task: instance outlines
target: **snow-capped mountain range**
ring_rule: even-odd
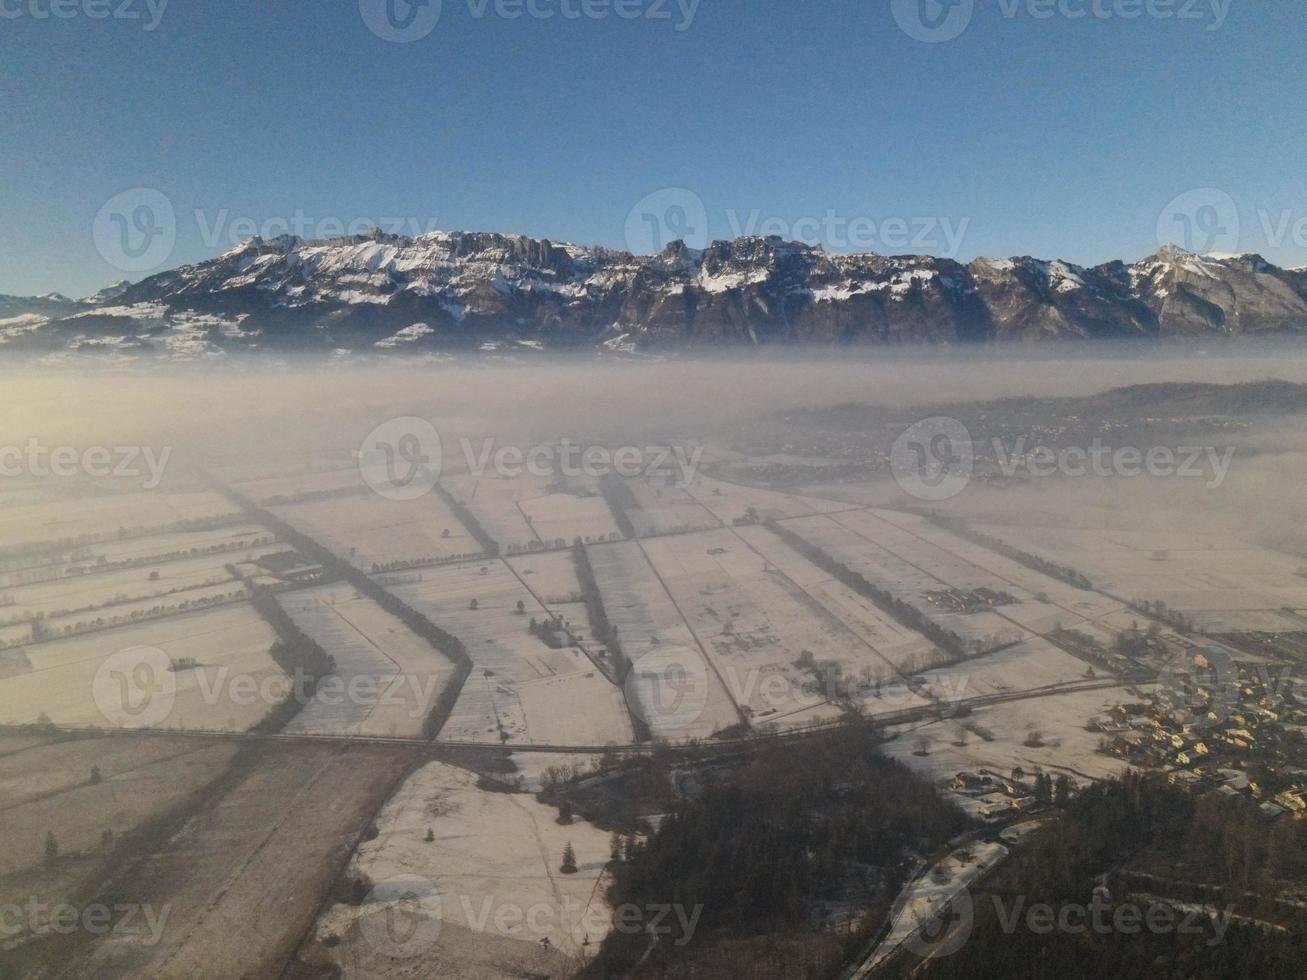
[[[0,297],[0,348],[7,352],[60,353],[105,351],[127,356],[191,359],[263,351],[314,351],[357,354],[437,353],[513,349],[598,349],[651,352],[742,345],[803,344],[953,343],[967,341],[1231,336],[1307,332],[1307,271],[1280,269],[1254,254],[1216,257],[1168,247],[1130,266],[1118,260],[1091,268],[1027,257],[959,262],[938,257],[831,254],[811,245],[750,236],[696,250],[675,242],[653,257],[494,233],[438,232],[411,238],[379,233],[324,241],[252,239],[216,259],[158,274],[135,284],[118,283],[80,302],[56,294],[33,298]]]

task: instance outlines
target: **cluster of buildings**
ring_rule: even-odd
[[[984,821],[998,821],[1030,813],[1042,805],[1035,794],[1035,789],[1013,775],[1005,776],[986,769],[958,772],[949,784],[949,789],[967,801],[966,809]]]
[[[1090,724],[1103,734],[1101,750],[1127,761],[1133,766],[1164,771],[1172,782],[1198,791],[1213,791],[1230,796],[1245,796],[1255,801],[1268,816],[1307,819],[1307,713],[1307,707],[1300,705],[1263,665],[1240,664],[1219,689],[1198,690],[1200,707],[1175,705],[1174,692],[1160,692],[1148,701],[1119,704]]]

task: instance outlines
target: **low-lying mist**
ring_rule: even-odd
[[[638,439],[728,431],[769,413],[855,402],[900,406],[933,405],[1024,396],[1052,397],[1091,394],[1126,385],[1158,381],[1243,382],[1273,377],[1307,383],[1307,351],[1281,348],[1204,352],[1183,348],[1113,347],[1097,344],[1091,349],[994,347],[928,352],[920,349],[780,357],[771,356],[635,361],[544,357],[514,361],[350,363],[239,361],[109,368],[89,362],[83,367],[10,367],[0,370],[0,445],[20,444],[32,438],[75,444],[166,441],[191,452],[237,454],[252,443],[302,453],[323,440],[338,446],[388,417],[406,413],[429,418],[448,436],[494,434],[542,441],[582,433],[593,438]]]

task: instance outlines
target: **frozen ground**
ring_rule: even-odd
[[[1120,774],[1128,767],[1122,760],[1096,751],[1104,735],[1086,730],[1087,723],[1130,696],[1122,689],[1059,693],[1059,694],[976,708],[968,717],[894,728],[895,738],[884,746],[886,753],[940,784],[950,781],[959,771],[985,768],[1005,775],[1019,766],[1029,774],[1039,769],[1065,773],[1078,781],[1107,778]],[[923,737],[926,741],[927,755],[918,755]]]
[[[637,542],[621,542],[590,547],[589,555],[609,621],[618,628],[623,649],[634,668],[627,684],[628,696],[655,736],[672,740],[706,736],[739,723],[739,716],[729,693],[703,654],[703,650]]]
[[[454,665],[428,642],[408,629],[402,622],[348,585],[339,584],[280,595],[279,602],[300,628],[336,660],[335,681],[327,682],[286,727],[287,732],[415,737],[422,734],[424,724],[454,672]]]
[[[256,725],[288,692],[284,674],[267,653],[276,636],[248,603],[193,613],[23,647],[29,668],[0,680],[0,724],[30,724],[42,718],[70,727],[138,727],[244,731]],[[170,671],[168,661],[191,657],[199,665],[192,669]],[[132,652],[150,648],[145,655]]]
[[[490,560],[438,568],[393,578],[392,591],[463,642],[475,666],[464,685],[452,715],[440,733],[442,738],[469,741],[527,742],[544,745],[628,743],[633,740],[630,719],[620,689],[607,681],[585,654],[575,647],[552,648],[528,631],[531,618],[542,622],[550,614],[524,582],[533,582],[533,576],[518,577],[504,560]],[[541,576],[563,577],[561,569],[554,567],[541,572]]]
[[[558,811],[525,795],[479,790],[475,775],[438,762],[415,771],[386,805],[378,819],[379,836],[359,846],[348,873],[363,882],[369,894],[361,906],[337,905],[325,911],[315,930],[318,943],[337,937],[332,959],[347,961],[378,934],[376,918],[397,913],[422,917],[428,924],[409,925],[418,940],[409,957],[415,969],[442,963],[441,976],[477,977],[524,976],[529,974],[466,972],[480,959],[477,936],[485,947],[508,950],[527,958],[542,941],[573,965],[600,943],[610,928],[610,911],[604,898],[610,835],[579,820],[567,826],[558,824]],[[576,852],[578,873],[566,876],[558,871],[565,846],[570,843]]]

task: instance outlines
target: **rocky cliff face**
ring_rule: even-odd
[[[742,345],[939,343],[1294,333],[1307,332],[1307,272],[1279,269],[1256,255],[1214,258],[1169,247],[1131,266],[1117,261],[1092,268],[1030,258],[978,259],[968,264],[927,256],[844,255],[774,238],[745,237],[697,251],[677,242],[649,257],[508,235],[442,232],[411,238],[378,234],[320,242],[254,239],[216,259],[156,275],[134,285],[119,284],[77,304],[58,296],[26,301],[0,298],[0,346],[15,350],[64,351],[104,350],[185,358],[250,351],[449,352],[510,347],[657,351]]]

